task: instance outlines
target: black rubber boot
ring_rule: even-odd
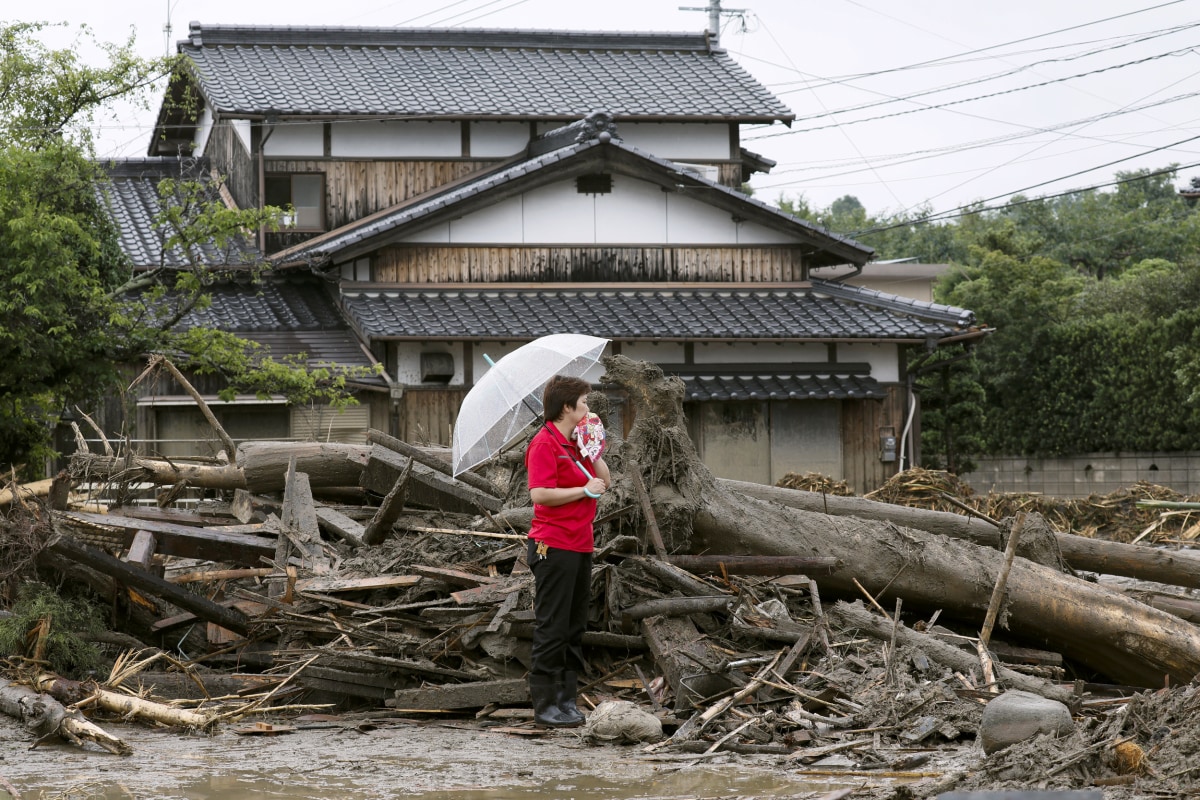
[[[541,674],[529,674],[528,679],[529,687],[534,713],[534,723],[540,726],[557,728],[562,727],[575,727],[581,723],[564,715],[558,706],[558,685],[554,676]]]
[[[578,690],[578,674],[569,670],[558,675],[556,686],[558,708],[565,718],[573,720],[573,725],[582,725],[586,718],[579,710],[576,703]]]

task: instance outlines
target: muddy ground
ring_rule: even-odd
[[[262,798],[412,798],[468,800],[517,797],[598,799],[603,798],[821,798],[839,790],[851,790],[846,796],[882,800],[935,797],[945,791],[1099,789],[1107,799],[1200,796],[1200,684],[1119,696],[1085,691],[1072,735],[1059,739],[1039,737],[987,756],[975,741],[985,702],[953,673],[926,662],[919,652],[902,646],[889,653],[878,641],[854,638],[853,631],[834,631],[835,657],[816,660],[805,668],[806,680],[837,687],[859,709],[835,727],[802,719],[799,703],[759,712],[748,736],[759,726],[764,739],[794,743],[785,754],[686,753],[677,748],[590,743],[581,730],[537,731],[522,708],[509,708],[495,718],[477,719],[469,715],[414,718],[379,709],[333,715],[293,714],[226,723],[209,735],[93,716],[98,724],[133,747],[132,756],[115,756],[90,745],[82,749],[56,740],[30,749],[33,737],[10,718],[0,717],[0,786],[5,780],[26,800],[102,798],[258,800]],[[256,722],[292,732],[246,735]],[[927,716],[935,732],[914,740]],[[604,693],[592,691],[584,697],[602,702]],[[753,717],[755,709],[747,705],[742,716]],[[1128,759],[1120,763],[1116,744]],[[722,735],[715,729],[705,743]]]
[[[212,735],[186,735],[139,725],[109,724],[104,727],[133,746],[134,754],[123,758],[90,748],[82,750],[63,743],[48,743],[29,751],[30,738],[14,721],[0,717],[0,736],[5,741],[0,758],[0,772],[26,800],[54,798],[130,798],[168,800],[290,798],[352,800],[395,797],[452,800],[521,797],[544,798],[739,798],[818,797],[833,790],[882,783],[869,777],[805,774],[830,770],[786,763],[780,756],[647,754],[637,745],[586,745],[576,732],[559,731],[533,736],[494,732],[473,722],[356,721],[349,719],[334,723],[283,722],[300,728],[295,733],[276,736],[239,736],[227,729]],[[933,763],[944,769],[966,760],[955,747],[938,754]]]

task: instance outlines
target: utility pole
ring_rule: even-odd
[[[729,16],[743,16],[748,9],[722,9],[720,0],[709,0],[708,7],[679,7],[679,10],[690,11],[703,11],[709,14],[708,29],[713,45],[719,44],[719,40],[722,15]]]

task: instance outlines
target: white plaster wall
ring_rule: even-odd
[[[429,158],[461,156],[462,150],[460,125],[456,122],[387,121],[347,121],[333,124],[331,139],[331,154],[336,157],[368,158],[373,157],[418,157]]]
[[[737,227],[730,212],[711,206],[691,197],[686,192],[667,193],[667,244],[737,244]]]
[[[573,181],[564,181],[530,191],[523,194],[524,210],[524,243],[581,243],[590,244],[596,242],[596,196],[577,192]]]
[[[653,342],[639,342],[635,343],[621,343],[621,353],[632,359],[661,364],[677,364],[681,365],[685,363],[685,351],[682,343],[670,342],[657,343]]]
[[[629,244],[655,244],[665,242],[667,235],[667,195],[659,186],[621,175],[614,175],[613,180],[613,194],[595,196],[595,236],[597,242]]]
[[[728,160],[734,157],[731,153],[729,125],[720,123],[625,123],[618,125],[618,134],[626,144],[664,159],[677,160],[699,159],[704,160]]]
[[[471,157],[503,157],[515,155],[526,147],[530,140],[530,124],[522,122],[485,122],[471,122],[469,129]]]
[[[822,363],[828,361],[828,351],[826,346],[821,344],[763,343],[736,342],[732,343],[697,343],[694,347],[693,355],[695,364],[718,364],[735,365],[741,363]]]
[[[795,238],[757,224],[734,222],[732,213],[703,203],[694,193],[663,192],[656,184],[617,174],[613,179],[613,192],[599,195],[579,194],[573,180],[560,181],[508,199],[455,220],[408,234],[402,241],[414,243],[501,244],[656,244],[703,245],[792,244]]]
[[[320,123],[283,123],[268,129],[270,133],[264,145],[264,154],[269,157],[321,157],[324,153],[324,125]]]
[[[889,344],[844,343],[837,345],[837,359],[842,362],[865,362],[871,364],[871,377],[882,383],[899,383],[899,354],[897,345]]]
[[[448,353],[454,358],[454,375],[451,381],[452,385],[461,385],[464,380],[463,364],[464,360],[462,342],[402,342],[397,344],[396,352],[397,358],[397,365],[395,378],[398,383],[405,385],[421,384],[420,361],[420,353]]]
[[[466,216],[448,222],[448,241],[454,243],[520,243],[522,239],[522,227],[523,211],[522,198],[518,196],[501,202]],[[417,241],[430,241],[421,234],[417,234],[423,237]]]
[[[247,153],[251,153],[251,124],[249,120],[241,119],[235,119],[230,121],[231,126],[237,138],[241,142]]]
[[[212,132],[214,121],[213,115],[210,108],[205,107],[198,122],[196,135],[195,152],[197,156],[203,156],[209,138]]]
[[[736,238],[738,244],[795,244],[795,238],[779,230],[772,229],[753,222],[736,223]]]

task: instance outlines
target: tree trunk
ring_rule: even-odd
[[[107,733],[86,719],[76,710],[69,710],[49,695],[41,694],[23,685],[0,681],[0,712],[20,720],[32,732],[41,739],[54,735],[59,736],[78,746],[83,746],[84,740],[91,740],[110,752],[121,755],[128,755],[133,751],[124,741]]]
[[[648,481],[661,528],[670,532],[670,549],[731,555],[836,557],[845,563],[845,568],[817,582],[821,586],[853,597],[860,592],[855,581],[878,599],[902,597],[905,608],[938,609],[976,623],[982,621],[1004,559],[1000,552],[959,540],[885,522],[834,516],[771,504],[736,493],[717,481],[699,460],[687,434],[682,409],[683,383],[677,378],[666,378],[656,366],[618,356],[605,358],[606,379],[626,387],[636,408],[635,422],[622,454],[633,462],[652,465]],[[1001,625],[1123,683],[1159,688],[1167,675],[1174,682],[1189,682],[1200,670],[1200,631],[1186,622],[1111,591],[1018,557],[1009,574]]]
[[[240,466],[225,464],[183,464],[154,458],[105,456],[77,452],[71,459],[71,474],[77,478],[141,481],[162,485],[173,485],[185,480],[192,486],[217,489],[246,489],[255,493],[283,490],[290,460],[296,457],[298,471],[308,473],[312,487],[356,487],[370,451],[368,446],[335,443],[279,442],[244,442],[238,449],[237,459]]]
[[[90,684],[85,684],[45,672],[37,677],[36,686],[41,691],[64,703],[73,704],[92,697],[100,708],[127,717],[135,717],[171,726],[202,730],[208,728],[213,722],[213,716],[99,688]]]
[[[906,507],[860,498],[835,496],[720,478],[720,485],[754,498],[808,511],[886,522],[965,540],[987,547],[1002,549],[1001,530],[986,519],[952,513]],[[1183,551],[1167,551],[1156,548],[1088,538],[1071,534],[1055,533],[1058,550],[1068,565],[1077,570],[1116,575],[1192,588],[1200,588],[1200,554]]]

